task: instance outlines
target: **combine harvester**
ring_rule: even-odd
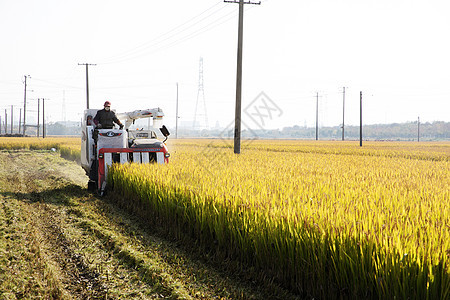
[[[96,190],[102,197],[106,189],[106,180],[109,166],[114,162],[123,164],[128,162],[143,163],[156,163],[161,164],[168,163],[170,155],[165,143],[170,133],[162,123],[164,114],[160,108],[140,110],[130,112],[116,114],[117,118],[125,124],[125,129],[97,129],[93,123],[93,119],[97,112],[97,109],[89,109],[84,111],[84,116],[82,128],[81,159],[81,164],[86,173],[89,177],[88,190]],[[165,138],[164,141],[159,141],[154,130],[148,130],[130,129],[130,127],[136,120],[143,118],[153,118],[152,129],[159,128]]]

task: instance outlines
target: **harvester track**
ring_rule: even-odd
[[[150,229],[141,222],[105,199],[100,199],[86,190],[87,178],[79,165],[60,158],[58,153],[43,151],[0,151],[0,299],[32,298],[57,299],[245,299],[277,299],[266,295],[266,288],[241,281],[227,271],[217,269],[201,256],[182,247],[175,241],[165,239],[156,228]],[[295,299],[284,292],[278,299]]]

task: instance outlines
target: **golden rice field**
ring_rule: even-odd
[[[169,140],[171,159],[169,165],[114,165],[110,173],[109,182],[115,193],[127,198],[131,206],[137,203],[146,205],[154,214],[180,235],[188,233],[204,243],[212,245],[227,255],[263,271],[277,281],[308,298],[450,299],[450,143],[417,143],[365,142],[361,148],[358,142],[275,141],[260,141],[244,142],[241,155],[233,154],[231,141],[213,140]],[[59,149],[65,149],[75,155],[79,142],[54,140]],[[5,148],[5,140],[0,139],[0,147]]]
[[[241,155],[233,155],[231,146],[221,141],[186,140],[171,142],[171,164],[162,167],[155,165],[115,165],[111,173],[114,190],[129,198],[146,203],[164,219],[180,229],[187,227],[202,240],[211,239],[232,256],[238,257],[260,268],[304,295],[312,295],[320,298],[339,297],[445,299],[450,298],[450,161],[450,143],[367,143],[361,148],[354,142],[254,141],[243,148]]]
[[[59,150],[62,156],[68,159],[76,161],[80,161],[80,154],[81,140],[80,138],[62,137],[49,137],[45,138],[29,137],[21,138],[23,137],[0,137],[0,149],[5,150],[17,150],[21,149],[34,150],[49,150],[53,148]]]

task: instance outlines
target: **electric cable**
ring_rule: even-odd
[[[215,4],[198,15],[188,20],[168,31],[140,45],[111,57],[103,62],[100,62],[100,64],[109,64],[128,60],[127,57],[139,55],[139,53],[147,49],[152,47],[177,36],[186,31],[189,30],[198,24],[211,17],[221,11],[228,6],[224,5],[209,14],[198,20],[188,26],[183,28],[186,25],[201,17],[201,16],[217,7],[220,4],[224,3],[220,1]]]

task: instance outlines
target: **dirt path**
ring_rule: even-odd
[[[58,153],[30,151],[0,152],[0,299],[32,299],[36,298],[53,299],[153,299],[163,298],[176,299],[294,299],[295,297],[274,286],[259,286],[235,276],[211,266],[207,260],[178,246],[177,242],[165,239],[158,231],[147,228],[137,219],[125,213],[105,199],[99,199],[85,190],[87,178],[79,165],[60,158]]]

